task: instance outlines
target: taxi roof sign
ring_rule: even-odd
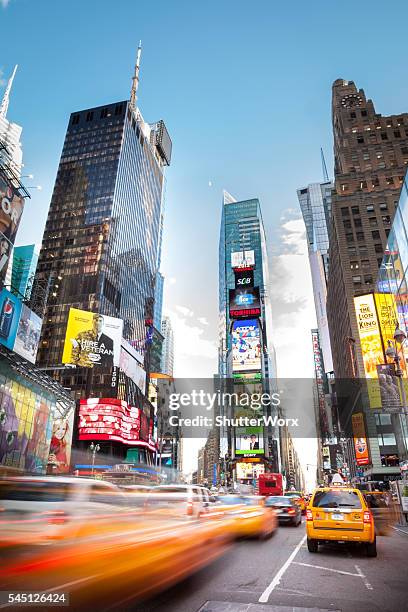
[[[341,486],[345,484],[345,483],[342,477],[339,473],[337,473],[333,475],[330,485],[333,486]]]

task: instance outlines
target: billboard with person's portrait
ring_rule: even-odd
[[[63,363],[92,368],[96,366],[113,367],[119,367],[120,363],[121,344],[123,325],[123,320],[97,313],[70,308],[69,313],[62,359]]]

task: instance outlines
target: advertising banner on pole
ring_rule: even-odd
[[[121,319],[86,311],[70,308],[67,326],[62,360],[63,364],[71,364],[83,367],[91,367],[98,366],[111,367],[120,365],[120,358],[123,323]]]
[[[356,462],[358,466],[371,464],[370,463],[367,440],[366,435],[363,413],[356,413],[352,415],[352,426],[356,459]]]

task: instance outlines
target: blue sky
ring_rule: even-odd
[[[311,327],[309,270],[299,276],[287,256],[275,259],[287,242],[302,241],[301,227],[291,222],[294,215],[286,210],[297,209],[296,188],[321,177],[319,148],[325,148],[329,173],[332,167],[331,84],[338,77],[352,79],[373,98],[378,111],[386,114],[408,110],[408,80],[400,77],[406,73],[406,45],[395,24],[405,23],[408,10],[404,2],[395,2],[385,11],[383,2],[319,1],[283,3],[269,0],[188,2],[184,1],[72,0],[68,2],[48,0],[0,0],[1,31],[8,33],[0,57],[3,82],[9,76],[15,63],[19,64],[7,117],[23,126],[25,174],[35,173],[33,184],[42,184],[42,192],[34,191],[25,211],[17,243],[40,242],[70,111],[128,98],[137,42],[143,40],[139,104],[147,122],[164,117],[173,141],[173,165],[168,169],[163,265],[166,277],[165,306],[178,320],[180,332],[189,342],[182,342],[179,358],[180,375],[201,366],[204,376],[214,371],[217,321],[217,259],[221,193],[224,187],[239,199],[260,197],[271,256],[272,275],[279,276],[279,291],[273,287],[277,333],[294,325]],[[292,302],[290,322],[279,321],[280,309],[287,301]],[[289,346],[280,358],[284,373],[290,366]],[[311,367],[310,354],[306,349],[305,372]],[[299,341],[309,347],[307,328]],[[297,269],[305,253],[300,247]]]

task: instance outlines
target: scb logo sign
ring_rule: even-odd
[[[235,288],[242,288],[253,287],[254,283],[254,276],[253,271],[235,271]]]

